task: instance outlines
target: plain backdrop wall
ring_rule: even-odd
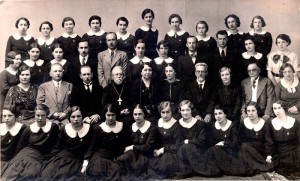
[[[133,34],[137,28],[144,24],[140,13],[146,8],[151,8],[155,14],[154,25],[159,31],[159,40],[163,39],[165,34],[170,28],[168,21],[169,15],[173,13],[180,14],[183,20],[182,28],[189,32],[190,34],[195,35],[195,26],[198,20],[205,20],[209,25],[209,30],[208,34],[214,36],[218,30],[225,29],[224,18],[230,14],[235,14],[239,16],[241,21],[241,27],[238,29],[247,33],[250,29],[250,24],[252,19],[255,15],[259,15],[263,16],[267,24],[265,30],[271,32],[274,41],[278,34],[283,33],[290,35],[292,42],[289,48],[300,56],[300,0],[205,0],[8,0],[0,0],[0,55],[2,60],[0,62],[0,71],[4,70],[4,61],[6,45],[8,37],[18,31],[15,27],[15,21],[22,16],[27,17],[30,21],[30,27],[27,33],[35,37],[39,37],[40,33],[38,30],[40,23],[46,20],[52,22],[54,29],[51,35],[58,38],[64,30],[61,26],[61,22],[64,17],[69,16],[73,17],[76,23],[75,32],[81,36],[89,30],[88,20],[91,15],[99,15],[102,19],[102,28],[106,31],[117,31],[116,23],[116,19],[121,16],[125,16],[129,21],[128,31]],[[273,43],[273,50],[277,48]]]

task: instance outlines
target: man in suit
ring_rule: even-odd
[[[72,89],[72,84],[64,81],[62,81],[63,72],[63,68],[61,64],[57,63],[53,63],[55,64],[52,64],[50,69],[50,73],[49,73],[52,80],[49,81],[45,83],[41,84],[38,90],[37,98],[36,100],[37,104],[44,104],[48,106],[50,111],[48,117],[50,119],[54,122],[59,125],[68,123],[67,116],[70,110],[70,96]]]
[[[117,37],[115,33],[113,32],[108,32],[106,36],[106,41],[108,48],[108,49],[98,54],[98,77],[99,83],[104,89],[111,81],[111,72],[114,66],[121,66],[123,69],[126,76],[126,71],[127,67],[128,59],[126,52],[118,50],[116,47],[117,43]]]
[[[85,122],[90,123],[96,123],[100,121],[100,117],[102,109],[102,103],[101,105],[102,97],[102,88],[97,82],[93,80],[93,73],[91,67],[87,65],[83,65],[80,69],[80,74],[81,82],[74,86],[72,90],[71,97],[71,106],[79,106],[81,110],[81,112]]]
[[[272,82],[267,78],[259,76],[260,70],[259,66],[254,62],[248,65],[247,69],[249,77],[249,78],[246,79],[242,81],[241,85],[242,89],[242,111],[241,113],[243,118],[247,117],[245,110],[246,106],[251,102],[256,102],[259,109],[258,112],[259,117],[262,117],[265,121],[269,120],[273,115],[272,108],[272,104],[274,100],[274,88]]]

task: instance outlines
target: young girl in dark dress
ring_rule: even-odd
[[[58,138],[54,147],[50,155],[50,159],[45,162],[42,167],[40,173],[40,179],[43,180],[54,180],[54,181],[70,179],[71,178],[76,178],[75,175],[80,172],[81,167],[86,153],[91,141],[93,134],[93,129],[90,124],[84,123],[81,112],[79,107],[75,106],[71,108],[69,116],[70,123],[67,124],[63,127],[58,135]]]
[[[157,29],[153,28],[152,24],[155,17],[154,12],[150,9],[145,9],[142,13],[142,19],[144,20],[145,24],[145,26],[143,26],[136,30],[135,34],[135,38],[136,40],[140,39],[144,39],[146,46],[145,56],[149,57],[151,59],[157,58],[158,54],[156,50],[156,47],[158,39],[158,35],[159,33]]]
[[[57,136],[59,132],[59,129],[57,125],[46,119],[49,112],[49,108],[43,104],[38,104],[35,110],[35,120],[36,122],[32,124],[23,131],[21,138],[16,149],[16,153],[18,153],[3,169],[1,176],[3,180],[35,180],[37,177],[39,172],[39,168],[41,168],[43,161],[45,161],[48,155],[52,150],[53,146],[56,142]]]
[[[124,17],[119,17],[117,20],[116,24],[118,27],[118,32],[116,32],[117,38],[117,48],[122,51],[124,51],[127,53],[128,59],[129,60],[133,58],[134,56],[134,41],[135,37],[131,34],[128,31],[127,33],[127,28],[129,24],[129,21]]]

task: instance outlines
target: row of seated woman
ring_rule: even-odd
[[[70,122],[61,128],[48,119],[49,108],[43,104],[37,105],[35,109],[35,122],[28,126],[23,125],[16,120],[14,107],[3,108],[3,123],[1,123],[1,174],[2,180],[140,180],[173,178],[180,179],[193,176],[212,177],[219,177],[223,175],[251,176],[261,172],[265,174],[274,171],[272,175],[279,179],[299,179],[300,161],[300,121],[288,116],[282,107],[282,102],[278,101],[272,104],[273,111],[276,117],[270,121],[265,121],[258,116],[256,104],[252,101],[246,108],[248,118],[244,119],[239,125],[228,119],[226,110],[218,105],[214,108],[215,122],[205,123],[192,116],[195,108],[189,100],[183,100],[179,105],[181,117],[178,121],[173,116],[174,110],[172,104],[166,100],[159,105],[160,119],[154,124],[146,119],[147,110],[139,104],[135,106],[132,114],[133,118],[133,124],[126,126],[118,120],[116,106],[109,104],[103,108],[105,121],[92,125],[83,122],[83,117],[79,106],[72,107],[68,118]]]

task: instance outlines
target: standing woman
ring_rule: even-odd
[[[9,66],[4,70],[0,73],[0,110],[2,110],[7,93],[10,88],[11,87],[18,84],[19,80],[18,79],[17,72],[22,62],[21,58],[21,54],[13,51],[12,51],[8,53],[5,60]],[[0,114],[0,120],[2,117],[0,112]]]
[[[32,123],[34,122],[34,114],[35,116],[34,110],[36,106],[36,100],[38,89],[38,85],[34,84],[31,84],[31,77],[32,73],[31,68],[26,65],[22,65],[18,70],[17,75],[19,79],[20,83],[17,85],[11,87],[8,92],[5,99],[5,105],[11,107],[15,107],[16,111],[15,117],[16,116],[17,117],[19,122],[28,126]]]
[[[65,17],[62,22],[62,26],[65,30],[65,32],[58,38],[57,39],[60,44],[62,44],[63,47],[65,47],[65,50],[63,58],[69,61],[73,61],[74,57],[76,57],[79,55],[78,50],[78,43],[80,42],[81,38],[80,36],[75,33],[74,34],[75,20],[71,17]]]
[[[127,33],[127,28],[129,24],[129,22],[126,17],[119,17],[117,20],[116,24],[118,28],[118,32],[116,32],[117,38],[117,48],[122,51],[126,52],[128,57],[128,60],[132,59],[134,56],[134,36],[128,32]]]
[[[256,50],[257,51],[261,53],[265,56],[266,56],[271,52],[272,46],[272,37],[271,33],[264,30],[263,29],[266,25],[264,18],[261,16],[258,15],[253,17],[250,27],[253,29],[247,33],[249,35],[253,37],[254,42],[256,46],[255,48]]]
[[[177,14],[173,14],[169,16],[169,24],[171,25],[172,29],[166,34],[164,39],[168,42],[169,42],[169,49],[168,56],[169,56],[175,60],[176,63],[177,61],[179,56],[184,55],[186,52],[186,43],[188,36],[189,38],[189,33],[184,30],[181,29],[180,26],[182,23],[182,18]]]
[[[157,58],[158,54],[156,50],[156,47],[158,39],[158,35],[159,33],[157,29],[153,28],[152,24],[155,17],[154,12],[150,9],[145,9],[142,13],[142,19],[144,20],[145,24],[145,25],[136,30],[135,35],[135,40],[144,39],[145,43],[147,48],[145,52],[145,56],[149,57],[151,59]]]
[[[53,30],[53,25],[49,21],[45,21],[43,22],[42,22],[39,28],[39,30],[42,34],[42,37],[37,38],[36,41],[39,44],[40,48],[40,58],[46,62],[47,63],[53,59],[55,57],[53,57],[51,49],[54,44],[57,43],[57,39],[53,37],[50,35]]]
[[[56,141],[59,130],[58,126],[51,121],[47,120],[46,118],[49,112],[49,108],[43,104],[38,104],[35,109],[35,122],[25,129],[22,134],[21,138],[16,149],[17,155],[3,168],[1,176],[3,180],[35,180],[39,173],[39,168],[41,168],[43,162],[51,151]]]
[[[102,22],[101,21],[101,17],[97,16],[98,15],[94,15],[89,18],[89,25],[91,29],[86,33],[82,36],[82,39],[86,39],[88,41],[89,47],[89,54],[91,57],[92,58],[97,58],[98,53],[103,51],[107,49],[106,38],[106,34],[107,34],[101,27]]]
[[[6,55],[11,51],[15,51],[20,53],[23,61],[29,58],[28,54],[27,53],[30,44],[34,42],[34,38],[27,34],[27,31],[30,25],[30,23],[28,19],[24,17],[21,17],[16,21],[15,26],[18,30],[18,33],[11,35],[8,40],[6,50]],[[6,62],[5,67],[7,67],[9,66],[8,62]]]

